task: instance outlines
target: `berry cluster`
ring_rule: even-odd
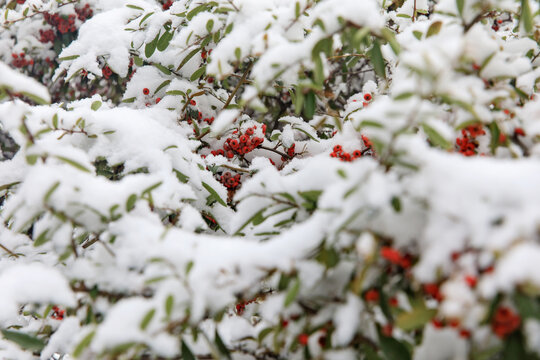
[[[501,306],[496,311],[493,318],[492,323],[492,330],[499,338],[503,339],[513,332],[518,329],[521,323],[521,319],[520,316],[507,307]]]
[[[477,124],[475,125],[471,125],[462,130],[462,138],[457,137],[456,143],[459,148],[458,152],[466,156],[472,156],[476,154],[476,150],[478,146],[478,142],[477,142],[476,138],[481,135],[485,135],[486,133],[481,124]]]
[[[287,154],[289,158],[290,158],[294,157],[295,153],[295,145],[294,143],[287,149]],[[288,159],[282,156],[281,159],[282,161],[286,161]]]
[[[110,79],[109,78],[112,74],[113,73],[109,66],[105,65],[102,70],[103,77],[106,79]]]
[[[239,173],[233,176],[230,172],[226,172],[221,175],[220,180],[223,185],[227,188],[231,190],[235,189],[239,186],[241,177]],[[219,150],[222,151],[224,150]]]
[[[341,161],[345,161],[350,162],[362,156],[362,151],[357,149],[352,152],[352,154],[348,152],[343,151],[343,147],[340,145],[335,145],[333,149],[333,151],[330,155],[331,157],[340,158]]]
[[[33,59],[27,59],[25,58],[26,54],[25,53],[15,54],[17,53],[12,53],[12,65],[17,68],[20,68],[35,64]]]
[[[241,303],[236,304],[236,311],[238,315],[242,315],[244,313],[245,309],[246,306],[257,301],[257,298],[255,298],[250,300],[239,302]]]
[[[223,150],[217,150],[222,152],[215,154],[219,155],[223,155],[230,159],[236,154],[239,155],[244,155],[252,151],[264,142],[264,138],[255,136],[255,130],[257,129],[257,125],[246,129],[243,133],[238,130],[233,131],[234,137],[227,138],[223,146]],[[262,125],[263,134],[266,129],[266,125]]]
[[[76,8],[75,11],[79,20],[80,20],[83,22],[92,17],[93,15],[93,10],[91,9],[89,4],[85,4],[85,6],[81,8]]]
[[[167,10],[172,6],[173,2],[172,0],[167,0],[162,6],[163,10]]]
[[[57,306],[53,306],[52,309],[53,313],[51,314],[51,318],[57,320],[63,320],[65,312],[66,311],[61,309]]]
[[[58,14],[51,14],[45,11],[44,18],[47,23],[56,28],[57,31],[63,34],[70,32],[75,32],[77,29],[75,25],[75,19],[78,17],[74,14],[70,14],[67,18]]]
[[[49,42],[53,43],[55,39],[55,35],[54,30],[51,29],[45,30],[40,29],[39,31],[40,37],[39,41],[42,43],[46,43]]]
[[[385,259],[391,263],[399,266],[402,268],[407,269],[411,267],[412,263],[412,256],[409,254],[402,255],[400,251],[388,246],[383,246],[380,251],[381,257]]]

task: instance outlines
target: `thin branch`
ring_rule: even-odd
[[[19,256],[9,249],[2,244],[0,242],[0,248],[4,250],[6,252],[11,256],[18,258]]]
[[[229,105],[236,94],[240,87],[245,81],[254,64],[254,62],[252,62],[248,67],[241,78],[231,94],[230,95],[223,107],[223,109],[226,109],[228,105]]]
[[[264,146],[260,145],[258,148],[270,151],[280,155],[285,158],[290,159],[291,157],[287,154],[284,153],[278,150]]]
[[[35,12],[30,15],[24,16],[22,18],[14,19],[16,20],[6,21],[4,22],[3,27],[6,28],[10,25],[16,22],[18,22],[26,19],[31,18],[39,14],[47,13],[49,11],[45,10],[42,10],[44,11],[39,11]],[[58,4],[58,8],[74,3],[78,3],[80,1],[78,0],[71,0],[69,1],[64,3]]]

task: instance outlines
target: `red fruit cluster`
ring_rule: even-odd
[[[290,158],[294,157],[295,153],[295,145],[294,143],[287,149],[287,154],[289,158]],[[286,161],[288,159],[283,156],[281,158],[282,161]]]
[[[434,283],[428,283],[423,285],[423,292],[430,296],[434,299],[438,301],[442,301],[443,297],[440,291],[438,284]]]
[[[236,305],[236,311],[238,315],[242,315],[245,310],[245,307],[250,304],[255,302],[257,299],[257,298],[241,302]]]
[[[380,251],[381,257],[385,259],[391,263],[399,266],[406,269],[411,266],[411,256],[407,254],[403,255],[397,250],[391,247],[387,246],[383,246]]]
[[[240,132],[237,130],[233,131],[234,138],[227,138],[225,143],[223,147],[224,152],[222,153],[228,158],[232,158],[234,154],[243,155],[248,153],[252,151],[264,142],[264,139],[261,137],[254,136],[255,131],[257,128],[257,124],[252,127],[246,129],[244,133]],[[263,133],[266,127],[263,124]]]
[[[44,16],[45,21],[54,27],[62,34],[70,32],[74,32],[78,29],[75,26],[75,19],[78,17],[74,14],[70,14],[67,18],[58,14],[51,14],[45,11]]]
[[[239,186],[241,177],[239,173],[234,176],[229,172],[225,172],[225,173],[221,175],[220,180],[223,185],[229,189],[232,190],[236,189]],[[224,150],[220,150],[218,151],[222,151]]]
[[[358,149],[353,151],[352,154],[348,152],[343,151],[343,149],[341,145],[335,145],[333,149],[333,151],[330,155],[331,157],[340,158],[341,161],[345,161],[350,162],[362,156],[362,151]]]
[[[162,6],[163,10],[167,10],[172,6],[173,2],[172,0],[169,0],[165,2]]]
[[[87,19],[93,16],[93,10],[91,9],[89,4],[84,4],[86,5],[82,8],[76,8],[75,11],[77,15],[78,19],[84,22]]]
[[[476,154],[476,150],[478,146],[478,142],[476,140],[477,137],[481,135],[485,135],[486,133],[481,124],[477,124],[475,125],[471,125],[462,130],[462,138],[457,137],[456,143],[459,148],[460,153],[466,156],[472,156]]]
[[[102,70],[103,77],[106,79],[110,79],[109,78],[112,74],[113,73],[109,66],[105,65]]]
[[[12,53],[12,65],[17,68],[20,68],[25,67],[29,65],[33,65],[35,60],[31,59],[27,59],[25,58],[26,54],[25,53],[15,54],[17,53]]]
[[[46,30],[39,29],[40,39],[38,40],[42,43],[46,43],[49,42],[53,43],[55,39],[55,34],[53,30],[52,29]]]
[[[57,320],[63,320],[65,312],[66,311],[61,309],[57,306],[53,306],[52,309],[53,313],[51,314],[51,318]]]
[[[492,323],[492,330],[499,338],[503,339],[507,336],[512,333],[520,327],[521,321],[521,317],[517,314],[507,307],[501,306],[496,311],[493,318]]]

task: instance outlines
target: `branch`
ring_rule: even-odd
[[[248,67],[241,78],[233,91],[230,95],[223,107],[223,109],[226,109],[228,105],[229,105],[236,94],[240,87],[245,81],[247,77],[248,74],[252,68],[254,64],[254,62],[252,62]]]
[[[273,152],[280,155],[285,158],[290,159],[292,158],[289,155],[282,152],[278,150],[264,146],[261,145],[257,147],[259,148]]]

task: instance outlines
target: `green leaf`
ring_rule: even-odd
[[[429,27],[426,34],[426,38],[429,38],[430,36],[437,35],[440,31],[442,26],[442,22],[440,21],[435,21],[437,22],[433,22]]]
[[[395,196],[393,196],[391,200],[391,204],[394,210],[399,213],[400,212],[401,212],[402,205],[401,207],[401,201],[399,197]]]
[[[56,156],[57,159],[62,161],[82,171],[90,173],[91,171],[83,165],[79,163],[74,160],[61,156]]]
[[[462,16],[464,7],[464,4],[465,0],[456,0],[456,4],[458,12],[459,15]]]
[[[326,268],[329,269],[335,267],[339,262],[339,255],[335,249],[333,248],[328,248],[330,249],[323,248],[319,253],[316,258],[317,261],[325,265]]]
[[[292,286],[287,293],[284,302],[284,307],[287,307],[292,304],[297,297],[300,289],[300,279],[299,281],[298,277]]]
[[[171,74],[171,70],[164,66],[158,63],[151,64],[159,70],[166,75],[170,75]]]
[[[190,80],[190,81],[194,81],[198,79],[203,76],[206,72],[206,64],[198,69],[191,75]]]
[[[57,129],[58,127],[58,114],[54,114],[53,118],[52,119],[52,124],[54,129]]]
[[[257,339],[259,343],[259,344],[263,341],[266,336],[273,332],[274,329],[270,327],[268,328],[266,328],[259,332]]]
[[[158,32],[158,33],[154,39],[151,42],[146,44],[145,47],[145,54],[146,58],[150,58],[155,51],[157,46],[157,44],[160,34],[160,32]]]
[[[380,42],[378,40],[374,40],[373,45],[373,46],[369,52],[369,56],[376,74],[382,77],[386,77],[385,67],[385,63],[381,50],[380,46]]]
[[[158,187],[161,186],[162,182],[161,181],[159,182],[154,184],[143,190],[141,194],[144,195],[151,192],[152,191]]]
[[[262,215],[267,208],[265,207],[257,212],[244,223],[235,233],[237,236],[240,232],[242,230],[248,225],[252,222],[255,226],[263,222],[265,218]]]
[[[85,349],[89,346],[92,340],[95,335],[95,331],[92,331],[83,338],[76,347],[72,355],[76,358],[80,357],[80,356]]]
[[[47,236],[49,229],[48,229],[44,231],[34,240],[33,246],[35,247],[38,247],[42,245],[50,240]]]
[[[535,299],[529,296],[524,295],[518,292],[516,292],[513,297],[514,303],[518,311],[522,318],[533,318],[540,319],[540,303]]]
[[[196,360],[196,358],[192,352],[189,348],[184,341],[182,341],[181,350],[182,360]]]
[[[496,149],[499,145],[499,139],[500,133],[501,133],[497,123],[494,120],[493,122],[489,124],[488,128],[491,134],[491,138],[490,147],[492,153],[494,154]]]
[[[306,94],[304,106],[304,112],[303,110],[304,115],[308,120],[312,119],[315,113],[316,103],[316,97],[314,92],[312,91],[311,91],[307,94]]]
[[[133,5],[129,4],[127,5],[126,6],[126,7],[138,10],[144,11],[144,9],[138,6]]]
[[[409,351],[405,345],[399,341],[391,337],[381,336],[383,335],[379,334],[380,347],[385,356],[386,360],[410,360],[411,358]]]
[[[142,25],[148,18],[154,14],[154,12],[149,12],[151,13],[146,14],[141,20],[139,23],[139,26],[143,26]],[[136,63],[138,66],[142,66],[140,65]]]
[[[122,103],[133,103],[136,99],[136,97],[131,97],[133,98],[129,98],[122,100]]]
[[[135,207],[135,204],[137,200],[137,195],[133,194],[131,194],[128,198],[126,202],[126,211],[129,212]]]
[[[206,25],[206,29],[208,33],[211,33],[213,29],[214,25],[214,21],[215,20],[211,19],[207,21]]]
[[[413,96],[416,93],[412,92],[404,92],[395,96],[394,99],[396,101],[404,100],[409,98]]]
[[[172,40],[173,34],[172,32],[166,31],[159,39],[157,43],[157,50],[161,52],[165,50],[169,45],[171,38]]]
[[[426,308],[424,303],[422,302],[408,312],[404,312],[397,316],[395,325],[397,326],[405,331],[409,331],[421,328],[433,318],[437,314],[437,309],[430,309]]]
[[[208,4],[203,3],[192,10],[188,13],[186,17],[188,21],[191,21],[194,16],[201,12],[206,10],[208,6]]]
[[[166,80],[164,81],[158,86],[154,92],[154,95],[156,95],[161,89],[170,84],[171,80]]]
[[[91,109],[94,111],[96,111],[102,106],[102,102],[100,101],[93,101],[91,105]]]
[[[218,194],[211,186],[204,182],[202,182],[203,187],[210,193],[210,195],[208,199],[209,202],[211,197],[212,200],[218,201],[217,202],[224,206],[227,206],[226,202],[222,199],[221,198]]]
[[[190,178],[179,171],[175,169],[172,170],[175,172],[175,173],[178,180],[183,183],[187,183],[189,179]]]
[[[31,100],[37,104],[42,105],[49,104],[50,102],[32,93],[24,91],[22,91],[21,94]]]
[[[226,357],[227,359],[231,359],[231,357],[230,353],[220,336],[216,328],[215,333],[215,342],[218,349],[220,353]]]
[[[30,350],[38,352],[44,348],[45,344],[42,340],[36,337],[27,334],[22,332],[7,330],[1,330],[3,337],[7,340],[15,343],[25,350]]]
[[[322,191],[318,190],[314,190],[310,191],[305,191],[303,192],[299,191],[298,193],[301,197],[307,201],[317,203],[318,199],[322,193]]]
[[[531,33],[533,30],[533,19],[530,7],[529,0],[521,0],[521,9],[520,24],[523,24],[524,28],[527,33]]]
[[[167,318],[170,318],[172,313],[174,302],[174,298],[172,295],[168,295],[165,301],[165,311]]]
[[[55,190],[59,187],[60,183],[60,182],[57,181],[48,189],[44,196],[43,202],[46,203]]]
[[[57,60],[62,61],[73,60],[78,58],[81,56],[79,55],[73,55],[71,56],[61,57]]]
[[[437,131],[432,127],[428,125],[424,123],[423,122],[422,127],[428,138],[433,145],[438,146],[446,150],[452,148],[452,144],[448,141]]]
[[[528,359],[525,347],[523,336],[520,332],[514,332],[506,338],[504,345],[503,354],[501,358],[504,359]]]
[[[394,53],[398,56],[401,51],[401,48],[395,37],[395,33],[389,29],[387,28],[381,28],[381,33],[383,36],[388,42]]]
[[[156,312],[156,310],[154,309],[152,309],[148,311],[143,318],[140,324],[140,328],[141,330],[145,330],[153,318]]]
[[[185,57],[177,68],[176,71],[180,70],[194,55],[198,53],[201,49],[199,46],[198,48],[197,48],[193,50]]]
[[[238,46],[237,48],[235,48],[234,54],[236,59],[239,61],[241,58],[241,50]]]
[[[297,1],[295,4],[295,17],[298,18],[300,17],[301,11],[300,7],[300,3]]]

